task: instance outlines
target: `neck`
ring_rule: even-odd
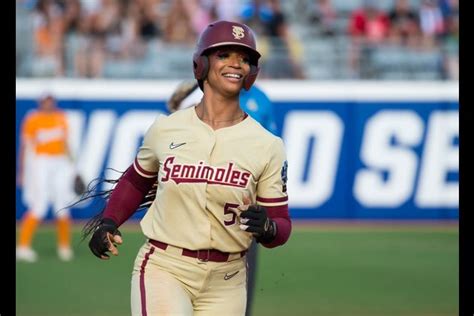
[[[197,116],[204,122],[210,126],[214,129],[231,126],[236,124],[242,121],[245,117],[245,113],[240,107],[239,103],[238,98],[234,99],[227,99],[211,98],[204,96],[200,103],[195,108]]]

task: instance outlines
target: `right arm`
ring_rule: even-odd
[[[31,114],[27,114],[21,128],[21,132],[19,148],[18,159],[17,183],[19,187],[22,187],[24,183],[23,182],[24,175],[27,146],[31,146],[31,140],[34,130]]]
[[[131,217],[139,207],[145,197],[150,190],[157,179],[157,175],[149,177],[145,177],[139,174],[136,170],[135,164],[138,164],[136,159],[135,163],[131,165],[120,179],[114,189],[108,201],[101,219],[90,241],[89,246],[94,255],[102,259],[107,259],[110,257],[105,253],[108,251],[117,256],[118,251],[113,243],[122,244],[121,234],[117,228]]]
[[[118,227],[131,217],[140,206],[156,182],[158,173],[158,159],[154,153],[153,146],[156,142],[158,118],[148,130],[134,162],[129,167],[120,179],[114,188],[107,202],[105,209],[88,245],[94,254],[101,259],[107,259],[110,257],[105,253],[108,251],[115,255],[119,254],[113,242],[121,245],[122,241]]]
[[[135,161],[126,171],[117,184],[112,193],[104,211],[103,218],[107,218],[116,223],[117,227],[121,225],[132,216],[139,207],[145,197],[150,190],[157,179],[157,174],[151,174],[150,172],[148,177],[144,176],[137,172],[136,168],[140,168],[138,165],[137,158]]]
[[[23,187],[24,163],[25,157],[25,144],[23,140],[20,140],[19,154],[18,163],[17,184],[19,187]]]

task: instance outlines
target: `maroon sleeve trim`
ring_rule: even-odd
[[[156,176],[156,172],[151,172],[146,170],[141,167],[138,161],[138,158],[135,158],[134,164],[135,166],[138,170],[140,172],[147,176]]]
[[[268,203],[286,202],[288,201],[288,196],[284,197],[276,198],[265,198],[257,196],[256,200],[259,202]]]

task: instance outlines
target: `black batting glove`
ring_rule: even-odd
[[[274,221],[270,219],[267,215],[267,211],[265,207],[258,205],[250,205],[246,211],[242,211],[240,215],[242,225],[240,225],[241,229],[252,233],[255,237],[257,242],[262,243],[269,243],[273,241],[276,235],[276,225]]]
[[[117,227],[116,223],[112,220],[108,218],[103,218],[100,222],[96,228],[89,243],[89,247],[94,255],[102,259],[109,259],[109,255],[105,252],[111,251],[113,255],[118,255],[118,251],[115,244],[122,244],[121,234]]]

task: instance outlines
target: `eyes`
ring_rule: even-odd
[[[249,63],[250,65],[250,59],[248,55],[244,53],[237,52],[223,51],[219,51],[216,53],[217,59],[218,59],[223,61],[228,59],[232,56],[230,55],[236,55],[236,56],[240,61],[240,62],[248,65]]]

